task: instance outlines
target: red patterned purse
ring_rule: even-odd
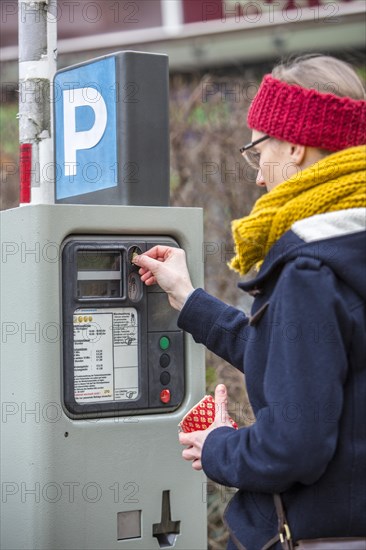
[[[206,430],[215,421],[216,407],[214,399],[211,395],[206,395],[203,399],[192,408],[183,418],[179,425],[180,431],[186,432],[190,432],[202,430]],[[232,425],[235,429],[239,428],[236,422],[229,418]]]

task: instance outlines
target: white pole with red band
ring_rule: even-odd
[[[56,71],[57,49],[57,0],[18,0],[19,42],[19,130],[20,152],[20,204],[34,203],[39,204],[54,204],[54,166],[52,134],[53,130],[52,97],[51,84]]]

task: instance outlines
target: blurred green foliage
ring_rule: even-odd
[[[12,156],[18,156],[18,121],[17,117],[18,111],[18,105],[14,103],[6,103],[0,105],[0,152],[1,156],[4,154]]]

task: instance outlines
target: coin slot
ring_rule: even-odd
[[[137,246],[134,246],[130,248],[128,252],[128,259],[130,264],[133,265],[133,260],[135,256],[142,254],[142,250]]]

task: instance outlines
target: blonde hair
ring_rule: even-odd
[[[334,57],[316,54],[302,56],[297,58],[292,61],[278,65],[272,70],[272,76],[289,84],[296,84],[304,88],[315,89],[321,93],[330,93],[342,97],[348,97],[358,100],[366,98],[365,90],[362,82],[351,65]]]

